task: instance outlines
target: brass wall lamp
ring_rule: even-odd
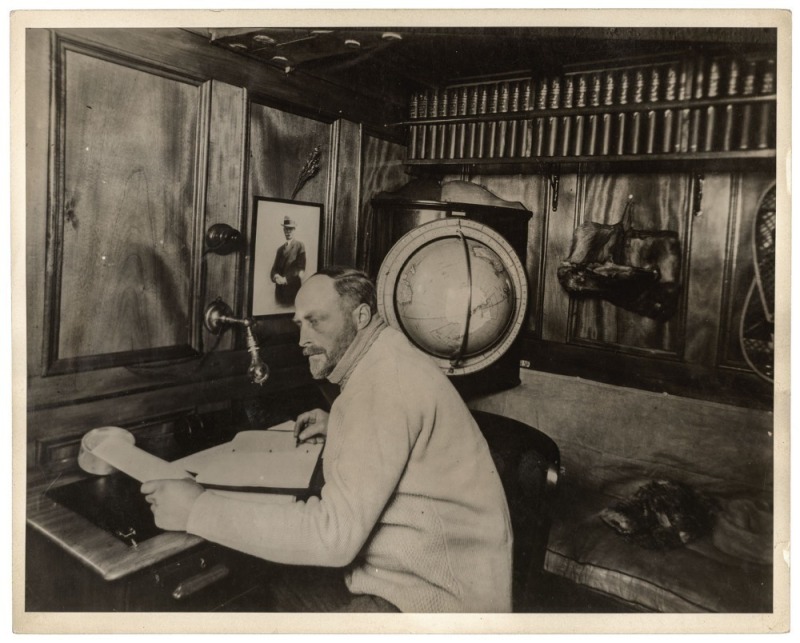
[[[253,318],[238,318],[233,316],[233,312],[229,305],[219,297],[206,307],[204,314],[204,325],[209,332],[215,335],[219,335],[231,326],[236,325],[245,327],[247,347],[251,360],[248,373],[253,383],[261,385],[269,378],[269,369],[267,365],[261,358],[258,346],[252,330],[254,322]]]

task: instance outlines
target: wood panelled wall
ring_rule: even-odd
[[[578,184],[581,196],[576,212],[574,227],[585,221],[614,225],[621,221],[628,197],[634,197],[630,225],[633,229],[648,231],[670,231],[678,234],[681,252],[680,264],[684,268],[688,265],[687,254],[690,213],[691,176],[684,174],[598,174],[582,176]],[[678,313],[666,321],[658,321],[626,310],[599,299],[571,302],[571,322],[568,327],[568,340],[622,346],[634,349],[662,352],[675,355],[679,353],[682,336],[682,306]]]
[[[373,228],[373,211],[370,200],[382,191],[393,191],[404,185],[409,179],[403,164],[405,156],[405,146],[385,140],[373,135],[365,135],[363,139],[361,183],[361,191],[359,207],[359,244],[356,263],[357,267],[368,272],[368,249],[373,241],[370,236]]]
[[[92,427],[111,424],[133,428],[163,426],[189,412],[215,412],[237,398],[268,396],[310,384],[290,319],[268,320],[257,327],[263,355],[274,373],[263,389],[246,380],[249,357],[237,332],[213,337],[202,326],[202,310],[218,295],[231,305],[237,315],[247,315],[249,250],[222,256],[204,252],[203,235],[211,224],[228,223],[250,237],[254,196],[290,199],[299,173],[314,146],[321,149],[320,169],[295,198],[323,204],[323,262],[356,263],[359,221],[372,194],[398,185],[398,145],[381,134],[366,136],[357,120],[365,111],[355,96],[339,96],[336,89],[287,78],[259,63],[246,61],[182,30],[31,30],[27,33],[27,244],[28,430],[29,466],[66,466],[76,454],[79,437]]]
[[[774,171],[756,167],[747,172],[706,172],[702,177],[702,209],[695,213],[697,173],[689,171],[597,172],[586,166],[560,176],[558,206],[554,211],[548,180],[538,175],[478,176],[470,178],[505,200],[518,201],[534,213],[529,225],[527,272],[530,283],[529,321],[524,340],[523,358],[531,368],[642,388],[760,408],[772,408],[772,386],[749,370],[739,347],[738,329],[746,294],[754,275],[752,252],[752,228],[758,203],[765,190],[775,181]],[[680,301],[677,313],[666,321],[656,321],[598,299],[580,300],[569,295],[557,280],[558,265],[569,256],[575,228],[585,222],[612,224],[620,221],[630,195],[635,203],[631,225],[638,230],[669,230],[677,233],[680,241]],[[463,178],[447,175],[444,180]]]

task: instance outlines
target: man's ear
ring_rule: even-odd
[[[352,318],[357,330],[361,330],[371,323],[372,314],[368,304],[362,303],[355,307],[352,312]]]

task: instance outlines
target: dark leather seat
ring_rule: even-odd
[[[484,411],[473,410],[473,414],[489,446],[506,494],[514,534],[512,598],[514,612],[537,611],[536,606],[543,588],[544,562],[551,521],[551,509],[558,481],[560,454],[556,443],[542,432],[519,421]]]

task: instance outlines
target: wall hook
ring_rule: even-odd
[[[557,164],[556,167],[555,172],[550,171],[548,178],[551,190],[551,206],[553,212],[557,211],[558,206],[560,182],[560,169]]]
[[[551,207],[553,211],[557,211],[558,206],[560,182],[560,164],[544,163],[539,159],[537,159],[537,163],[540,175],[548,181],[551,193]]]
[[[703,215],[702,206],[704,183],[704,174],[696,172],[694,178],[693,212],[694,218]]]

